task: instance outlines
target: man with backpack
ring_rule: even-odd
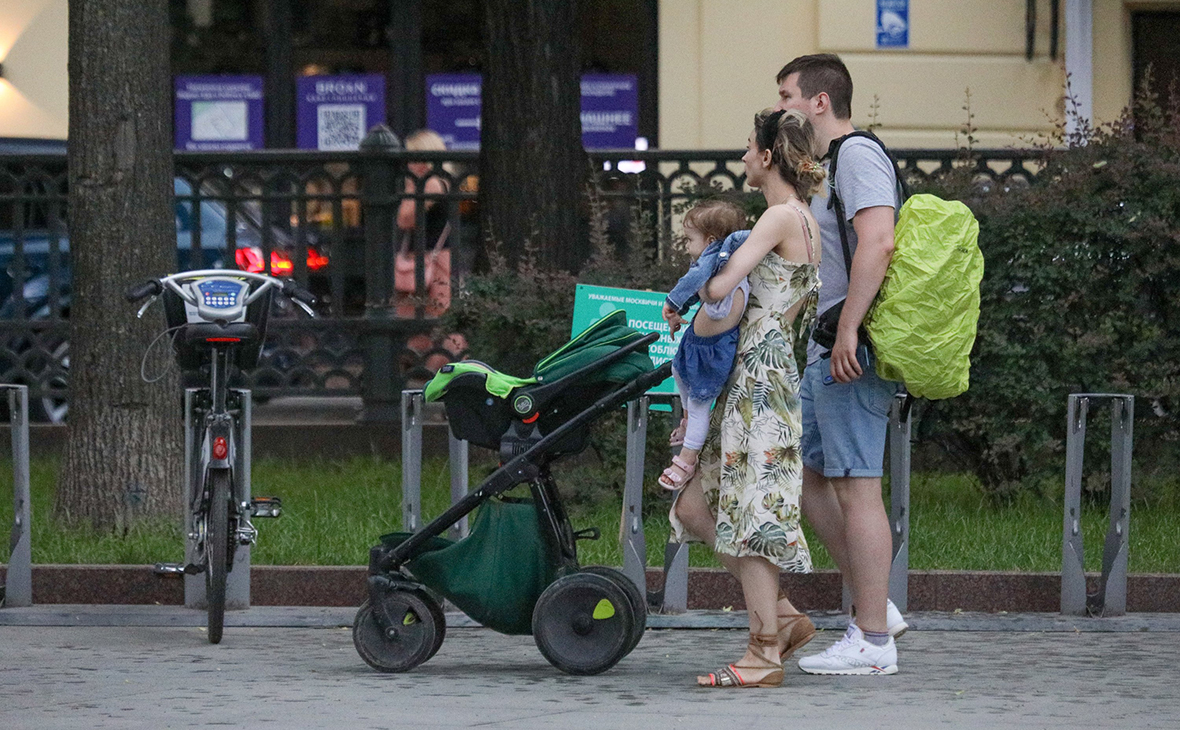
[[[890,409],[899,384],[877,377],[872,349],[862,324],[885,278],[894,250],[894,229],[902,199],[895,166],[879,141],[855,130],[851,122],[852,79],[841,59],[831,53],[795,58],[777,74],[780,99],[775,109],[799,109],[809,118],[816,132],[816,157],[827,157],[829,176],[825,194],[816,195],[810,205],[821,232],[819,323],[810,343],[801,391],[803,422],[802,445],[804,469],[802,511],[841,570],[852,594],[853,618],[844,637],[822,653],[801,658],[799,665],[804,672],[819,674],[895,674],[898,667],[894,639],[907,629],[904,619],[888,599],[888,580],[892,557],[892,537],[881,494],[883,459]]]

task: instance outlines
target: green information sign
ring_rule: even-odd
[[[684,331],[683,327],[674,335],[669,334],[669,327],[662,317],[662,310],[666,296],[663,292],[644,291],[578,284],[576,288],[575,302],[572,321],[572,334],[577,334],[595,321],[615,310],[623,310],[627,313],[628,325],[640,332],[657,332],[661,334],[661,339],[649,347],[649,355],[657,366],[672,359],[678,347]],[[675,393],[675,385],[672,377],[647,392],[653,393]],[[696,306],[685,317],[690,320],[695,312]]]

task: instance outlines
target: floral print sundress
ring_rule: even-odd
[[[740,557],[761,556],[789,572],[811,572],[812,560],[800,523],[800,501],[802,485],[800,379],[793,351],[798,332],[804,331],[814,317],[819,284],[817,264],[788,261],[771,250],[749,275],[750,291],[746,311],[741,321],[736,365],[711,414],[709,434],[700,452],[698,470],[708,505],[716,517],[716,552]],[[688,537],[673,508],[670,514],[675,542]],[[786,316],[801,302],[798,331]],[[811,250],[810,232],[804,219],[804,229]]]

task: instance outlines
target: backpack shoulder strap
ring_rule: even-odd
[[[903,203],[910,195],[908,187],[893,156],[883,142],[871,132],[866,130],[857,130],[834,140],[830,144],[827,157],[830,157],[828,175],[830,183],[828,209],[835,207],[846,271],[850,278],[852,257],[848,240],[847,223],[844,206],[838,195],[835,184],[839,150],[845,141],[858,137],[870,139],[880,147],[892,165]]]

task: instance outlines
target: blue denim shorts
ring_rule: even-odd
[[[857,357],[864,374],[852,383],[842,384],[832,379],[830,358],[824,358],[807,366],[801,384],[802,429],[801,444],[804,466],[829,478],[852,477],[880,477],[883,473],[883,456],[892,400],[901,387],[899,383],[883,380],[876,375],[874,358],[867,347],[858,348]]]

